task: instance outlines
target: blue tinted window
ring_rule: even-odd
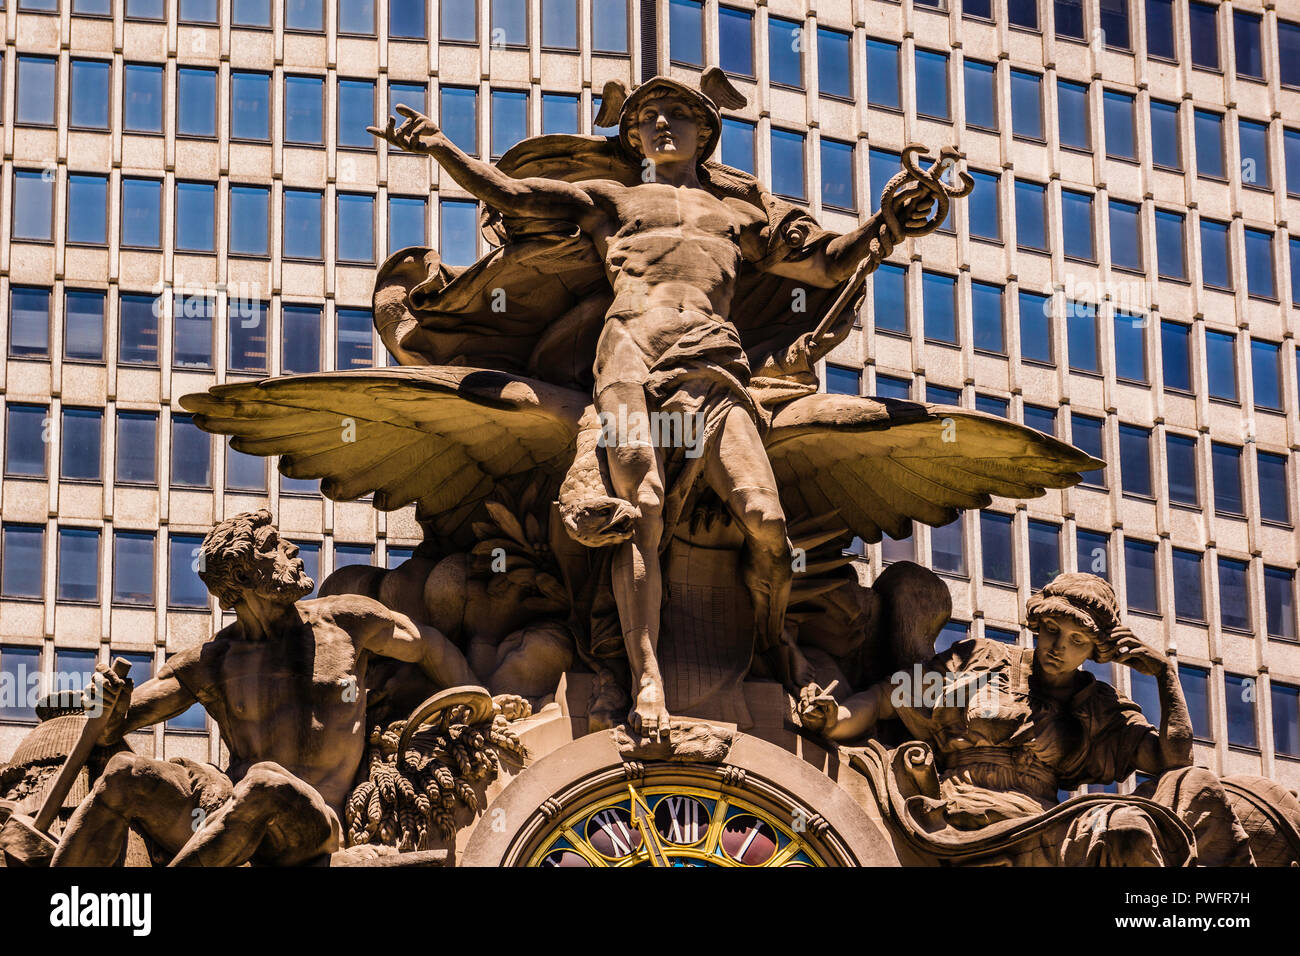
[[[1086,150],[1090,148],[1090,127],[1088,107],[1088,86],[1063,80],[1058,80],[1058,105],[1060,142],[1062,146]]]
[[[41,171],[14,170],[14,202],[12,239],[47,240],[52,239],[53,217],[53,178],[47,178]]]
[[[1049,364],[1053,362],[1050,319],[1051,313],[1051,298],[1022,290],[1018,295],[1021,356],[1025,359]]]
[[[1034,139],[1043,139],[1041,75],[1013,69],[1010,74],[1011,78],[1011,104],[1013,132],[1018,136]]]
[[[842,209],[855,209],[854,192],[853,145],[823,138],[820,143],[821,154],[822,200],[824,205]]]
[[[375,15],[374,0],[338,0],[338,32],[365,35],[372,35],[375,31]]]
[[[1265,601],[1268,635],[1272,637],[1287,640],[1295,640],[1297,636],[1295,590],[1295,576],[1293,570],[1265,567],[1264,571],[1265,587]]]
[[[977,411],[1009,419],[1010,411],[1010,404],[1008,400],[976,393],[975,402],[975,407]]]
[[[373,319],[369,310],[347,309],[338,309],[336,319],[337,331],[336,354],[336,365],[339,370],[374,367],[373,344]]]
[[[1223,289],[1232,289],[1229,249],[1230,234],[1228,224],[1202,218],[1200,224],[1202,252],[1202,283],[1206,286]]]
[[[1164,278],[1186,279],[1185,251],[1184,242],[1185,218],[1183,214],[1157,209],[1155,214],[1156,245],[1159,274]]]
[[[628,52],[628,0],[593,0],[592,6],[593,26],[593,49],[598,52],[605,52],[625,54]],[[723,33],[722,49],[727,49],[727,34]],[[720,8],[720,16],[726,12],[726,8]],[[730,69],[724,61],[723,68]],[[472,35],[465,39],[476,39]],[[443,4],[444,11],[449,5]]]
[[[1178,669],[1179,678],[1193,727],[1194,737],[1204,740],[1213,740],[1213,735],[1210,720],[1208,671],[1202,668],[1179,664]]]
[[[1003,289],[999,286],[978,282],[971,282],[973,336],[975,349],[1004,354],[1005,348],[1002,303]]]
[[[1178,619],[1199,622],[1204,621],[1203,578],[1201,553],[1179,549],[1173,549],[1173,577],[1175,614]]]
[[[1060,526],[1032,519],[1029,523],[1029,553],[1031,590],[1038,591],[1061,572],[1060,541]]]
[[[1255,679],[1232,674],[1225,674],[1225,700],[1227,721],[1228,741],[1231,746],[1254,748],[1258,746],[1255,706],[1256,692]]]
[[[1084,21],[1082,0],[1055,0],[1054,19],[1055,32],[1057,37],[1066,37],[1084,40]]]
[[[1287,190],[1289,195],[1300,195],[1300,130],[1284,129],[1284,162],[1286,173]]]
[[[70,82],[71,88],[69,112],[69,126],[81,128],[107,129],[108,125],[108,95],[111,88],[111,64],[105,61],[89,60],[72,60],[70,68]]]
[[[1206,341],[1209,393],[1211,397],[1234,401],[1238,398],[1236,375],[1235,345],[1236,339],[1234,334],[1217,332],[1206,332]]]
[[[1108,534],[1079,529],[1076,534],[1077,560],[1078,571],[1095,574],[1109,581],[1109,548],[1110,540]]]
[[[916,109],[919,115],[947,120],[949,115],[947,71],[948,59],[946,54],[917,49],[915,54]]]
[[[0,579],[0,590],[5,598],[28,598],[41,599],[44,595],[44,527],[7,524],[3,528],[3,554],[0,564],[2,575]],[[0,657],[6,670],[14,662]],[[0,649],[0,655],[9,656],[11,648]],[[7,717],[14,716],[7,707],[0,715]]]
[[[158,365],[158,333],[159,323],[155,296],[148,295],[122,294],[120,298],[119,363],[125,364]]]
[[[960,517],[956,521],[931,529],[931,565],[933,570],[944,573],[962,575],[966,574],[963,534],[964,524]]]
[[[477,102],[477,90],[445,86],[440,88],[440,126],[444,133],[459,147],[467,153],[474,155],[478,155]]]
[[[340,79],[338,93],[338,143],[339,147],[373,148],[375,140],[365,129],[375,123],[375,82],[367,80],[348,80]]]
[[[1252,339],[1251,344],[1251,358],[1254,404],[1258,407],[1281,410],[1282,404],[1280,363],[1281,351],[1279,346],[1269,342]]]
[[[270,139],[270,76],[262,73],[231,72],[231,137],[235,139],[256,140],[264,141]]]
[[[423,197],[411,197],[389,196],[389,217],[388,254],[404,248],[415,246],[421,247],[427,245],[426,220],[426,203]]]
[[[721,161],[728,166],[753,174],[755,170],[755,128],[754,124],[739,120],[724,118],[721,139]]]
[[[1224,156],[1222,127],[1223,116],[1219,114],[1201,110],[1194,110],[1194,124],[1198,175],[1216,178],[1224,178]]]
[[[285,143],[323,144],[323,109],[324,81],[321,77],[285,75]]]
[[[490,28],[492,32],[492,43],[503,43],[510,46],[526,46],[528,42],[528,32],[527,0],[490,0]]]
[[[1291,300],[1293,305],[1300,305],[1300,237],[1291,237],[1288,244],[1290,265],[1291,287]]]
[[[1129,609],[1155,613],[1159,612],[1159,590],[1156,569],[1156,545],[1126,538],[1124,547],[1125,561],[1127,605]]]
[[[25,477],[42,477],[46,476],[47,423],[50,410],[45,406],[10,403],[6,411],[5,471],[7,475]]]
[[[1056,432],[1056,415],[1055,410],[1026,403],[1023,408],[1023,419],[1026,426],[1048,435],[1054,436]]]
[[[947,650],[955,644],[970,637],[968,624],[956,621],[950,621],[944,624],[935,640],[935,653],[940,654]]]
[[[336,571],[344,567],[355,565],[369,565],[373,563],[373,548],[368,545],[335,545],[334,554],[334,567]]]
[[[1137,382],[1147,382],[1146,345],[1146,318],[1117,310],[1114,314],[1113,326],[1116,358],[1116,374],[1119,379]]]
[[[1012,25],[1034,30],[1038,29],[1038,0],[1007,0],[1007,9],[1009,21]]]
[[[1215,442],[1212,446],[1212,470],[1214,485],[1215,508],[1217,512],[1230,515],[1244,515],[1244,508],[1242,486],[1242,448],[1226,445]]]
[[[956,286],[955,277],[923,271],[922,280],[924,322],[924,332],[927,339],[955,344],[957,340],[955,318],[955,294]]]
[[[216,23],[218,18],[218,0],[179,0],[179,17],[182,22],[209,23]]]
[[[528,92],[500,91],[491,92],[491,119],[492,153],[494,157],[502,156],[513,144],[527,137],[528,123]]]
[[[173,415],[171,426],[171,485],[176,486],[210,488],[211,480],[211,437],[194,424],[191,415]]]
[[[1181,158],[1179,135],[1177,105],[1156,100],[1151,100],[1152,159],[1155,166],[1173,169],[1181,169]]]
[[[839,394],[856,395],[860,394],[860,372],[856,370],[833,365],[828,363],[826,366],[825,383],[826,392],[832,394]]]
[[[57,597],[59,601],[81,602],[96,602],[99,596],[99,531],[93,529],[71,528],[60,528],[58,535]]]
[[[208,609],[209,597],[207,589],[197,574],[202,539],[197,536],[171,535],[168,544],[168,576],[169,582],[168,607]]]
[[[425,0],[389,0],[388,35],[392,37],[424,39],[426,35],[426,7]]]
[[[877,373],[876,378],[875,395],[879,398],[902,400],[910,400],[910,382],[904,379]]]
[[[1165,388],[1190,391],[1191,386],[1190,363],[1190,326],[1165,320],[1161,324],[1161,336],[1163,379]]]
[[[374,258],[374,196],[367,194],[352,194],[338,193],[337,198],[337,256],[340,261],[359,262],[371,262]]]
[[[268,372],[268,308],[265,302],[244,300],[238,303],[238,314],[234,301],[230,304],[231,319],[229,323],[228,366],[232,371],[263,373]]]
[[[15,122],[19,124],[42,125],[53,125],[55,121],[55,100],[57,85],[57,60],[51,57],[19,55],[17,63],[17,98],[15,106]]]
[[[1096,306],[1089,303],[1067,301],[1066,312],[1070,369],[1077,371],[1099,373],[1098,350],[1098,335]]]
[[[673,61],[694,66],[703,66],[703,4],[694,0],[670,0],[669,9],[669,24],[670,56]]]
[[[1276,294],[1272,253],[1272,233],[1248,228],[1244,232],[1248,290],[1250,295],[1267,298],[1274,298]]]
[[[127,131],[161,133],[163,129],[163,67],[159,66],[127,63],[124,69],[124,126]]]
[[[173,298],[173,365],[185,368],[210,368],[212,363],[212,348],[216,307],[215,298],[205,295],[188,295],[176,294]],[[233,294],[227,303],[231,322],[241,324],[249,318],[248,306]]]
[[[1034,250],[1045,251],[1047,247],[1045,220],[1045,187],[1041,184],[1015,179],[1015,200],[1017,235],[1017,243],[1020,247]]]
[[[929,404],[955,406],[961,406],[961,389],[945,387],[927,383],[925,387],[925,401]]]
[[[1169,494],[1171,502],[1196,506],[1199,501],[1196,477],[1197,473],[1196,439],[1172,434],[1167,434],[1166,445],[1168,466]]]
[[[64,408],[62,415],[61,456],[60,477],[66,480],[100,481],[101,477],[103,411],[98,409]]]
[[[283,253],[285,257],[294,258],[319,259],[322,255],[322,194],[318,192],[286,189],[284,193],[284,218]]]
[[[1290,524],[1288,500],[1289,492],[1287,481],[1287,456],[1260,451],[1257,455],[1257,467],[1260,501],[1260,515],[1263,520],[1284,524]]]
[[[123,178],[122,245],[145,248],[159,248],[161,244],[161,180]]]
[[[1138,271],[1143,269],[1140,230],[1140,206],[1134,204],[1110,199],[1108,206],[1109,213],[1110,247],[1112,266]]]
[[[261,27],[269,28],[271,24],[269,0],[232,0],[232,17],[234,25],[240,26]]]
[[[966,200],[969,222],[969,230],[972,237],[1001,240],[999,202],[1000,176],[971,170],[970,174],[975,182],[974,190]]]
[[[216,132],[216,89],[217,75],[215,70],[180,68],[178,72],[177,107],[177,135],[215,138]]]
[[[818,28],[818,58],[819,90],[821,94],[848,98],[852,98],[852,74],[850,53],[851,43],[851,35],[835,30]]]
[[[873,317],[876,330],[905,333],[907,329],[906,286],[906,272],[904,268],[884,262],[873,275]]]
[[[214,251],[216,184],[177,182],[176,187],[176,246],[177,250],[208,252]]]
[[[542,98],[542,133],[546,135],[560,133],[575,134],[579,132],[579,97],[570,95],[546,93]]]
[[[1219,68],[1219,57],[1216,20],[1217,8],[1206,3],[1189,2],[1189,26],[1191,38],[1192,60],[1194,65],[1201,68],[1216,70]]]
[[[227,490],[264,493],[266,489],[266,459],[260,456],[242,453],[232,448],[227,441],[226,450],[226,471],[225,486]]]
[[[105,294],[101,292],[68,290],[65,295],[64,358],[75,361],[102,361],[103,357]]]
[[[1250,631],[1251,625],[1246,562],[1221,557],[1218,561],[1219,589],[1219,610],[1221,623],[1224,628],[1242,631]]]
[[[285,305],[282,309],[282,371],[286,374],[320,372],[321,309],[317,306]]]
[[[1120,449],[1122,486],[1124,493],[1149,497],[1153,495],[1151,472],[1150,431],[1140,427],[1120,424]]]
[[[1136,160],[1136,153],[1134,123],[1135,101],[1133,95],[1107,90],[1104,94],[1104,117],[1106,140],[1106,150],[1108,157],[1121,159]]]
[[[107,240],[107,177],[81,174],[68,174],[68,210],[76,210],[76,215],[68,215],[67,242],[77,244],[104,244]]]
[[[411,107],[422,113],[427,112],[427,88],[425,84],[394,82],[390,81],[388,85],[388,113],[400,124],[406,119],[398,113],[396,107],[402,105]]]
[[[719,43],[721,68],[726,72],[746,76],[754,76],[753,25],[753,13],[724,6],[719,6]],[[618,0],[619,4],[623,5],[624,0]]]
[[[1300,688],[1270,681],[1273,720],[1274,746],[1276,753],[1291,756],[1300,756]]]
[[[1105,461],[1104,444],[1104,420],[1079,414],[1073,414],[1071,418],[1072,430],[1072,444],[1095,459]],[[1083,473],[1083,484],[1101,488],[1106,487],[1106,474],[1103,468]]]
[[[267,255],[269,250],[269,216],[270,190],[264,187],[231,185],[230,190],[230,250],[231,254],[254,255]]]
[[[1242,181],[1244,185],[1270,188],[1270,179],[1268,157],[1268,128],[1266,124],[1241,119],[1238,124],[1241,159]]]
[[[324,26],[323,0],[285,0],[285,26],[286,30],[317,32],[323,32]]]
[[[478,218],[478,208],[475,202],[452,200],[443,200],[440,205],[440,237],[439,250],[443,262],[449,265],[470,266],[477,258]]]
[[[802,134],[773,127],[771,131],[772,188],[775,193],[795,199],[801,200],[805,198],[804,138]]]
[[[152,412],[119,411],[117,415],[116,432],[116,463],[115,480],[120,483],[151,484],[156,483],[156,452],[155,447],[158,423],[158,415]]]
[[[966,60],[963,67],[964,73],[966,120],[967,125],[992,130],[997,128],[995,65],[972,60]]]
[[[1300,87],[1300,24],[1278,19],[1277,24],[1279,51],[1279,64],[1280,80],[1283,85],[1291,87]]]
[[[768,23],[769,45],[769,69],[771,82],[798,88],[803,87],[802,72],[802,24],[797,22],[776,17],[769,17]]]
[[[868,152],[869,193],[876,201],[890,179],[900,171],[901,167],[900,154],[874,148],[870,148]]]
[[[1093,198],[1091,194],[1062,189],[1062,215],[1064,246],[1065,256],[1088,260],[1094,259],[1093,222]]]
[[[153,605],[154,601],[154,547],[155,539],[152,533],[118,531],[114,533],[113,602],[123,604]]]
[[[867,40],[867,69],[868,101],[870,105],[896,109],[901,109],[900,86],[900,47],[896,44],[875,40]]]
[[[981,548],[983,576],[986,581],[1008,584],[1015,584],[1014,567],[1013,516],[985,511],[980,513]]]
[[[1174,36],[1173,0],[1146,0],[1146,20],[1147,52],[1149,56],[1172,60],[1176,60],[1176,50]]]

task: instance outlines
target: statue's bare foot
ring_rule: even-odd
[[[631,729],[640,736],[654,740],[667,740],[669,735],[670,717],[664,704],[664,695],[662,685],[658,680],[646,678],[642,682],[633,707],[628,716]]]

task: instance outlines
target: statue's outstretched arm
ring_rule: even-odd
[[[375,654],[418,665],[439,687],[448,687],[477,684],[478,680],[461,651],[437,629],[430,626],[418,624],[402,613],[391,610],[376,602],[352,600],[351,604],[359,606],[349,609],[363,617],[364,647]]]
[[[570,221],[584,227],[592,225],[602,214],[590,195],[578,186],[557,180],[541,178],[517,179],[507,175],[491,164],[470,156],[454,144],[429,118],[407,106],[400,105],[395,109],[405,118],[399,127],[391,116],[385,128],[368,127],[368,131],[405,151],[431,155],[458,184],[485,203],[507,215]]]
[[[1148,737],[1142,742],[1134,759],[1136,769],[1154,777],[1168,770],[1191,766],[1193,761],[1193,728],[1177,671],[1166,655],[1146,645],[1126,628],[1116,630],[1117,647],[1115,661],[1143,674],[1154,677],[1157,685],[1161,715],[1159,729],[1152,728]]]

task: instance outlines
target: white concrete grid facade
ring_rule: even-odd
[[[753,15],[753,77],[731,76],[750,104],[730,116],[754,124],[754,172],[771,181],[773,129],[803,134],[805,204],[829,228],[847,231],[870,214],[884,182],[871,182],[869,150],[956,143],[972,170],[997,176],[998,240],[971,237],[969,202],[957,203],[947,230],[900,247],[889,262],[904,268],[908,322],[874,314],[875,282],[869,284],[858,331],[830,357],[831,374],[854,374],[864,395],[901,379],[918,400],[935,388],[959,390],[961,405],[999,399],[1018,422],[1028,406],[1055,410],[1057,437],[1075,441],[1075,415],[1102,421],[1105,482],[1021,503],[998,500],[991,509],[1012,518],[1013,570],[1006,582],[985,581],[981,520],[964,514],[959,549],[951,531],[916,527],[911,552],[924,564],[940,549],[958,620],[973,634],[1016,631],[1031,581],[1030,522],[1041,540],[1056,528],[1060,569],[1079,570],[1077,533],[1103,533],[1104,563],[1138,635],[1206,673],[1207,708],[1197,758],[1221,772],[1261,772],[1300,785],[1300,756],[1277,752],[1273,724],[1295,725],[1293,688],[1300,688],[1295,579],[1300,553],[1294,528],[1300,423],[1290,213],[1300,209],[1300,169],[1287,170],[1287,128],[1300,128],[1300,90],[1281,83],[1279,20],[1300,22],[1300,9],[1250,0],[1213,4],[1221,70],[1193,66],[1187,0],[1172,0],[1176,62],[1147,55],[1147,2],[1129,0],[1130,50],[1056,37],[1053,0],[1038,0],[1036,29],[1010,25],[1008,1],[1023,18],[1022,0],[992,0],[991,20],[915,0],[739,0],[720,5]],[[543,48],[541,0],[528,0],[527,47],[391,38],[388,3],[374,3],[374,36],[340,34],[337,0],[323,0],[325,33],[285,30],[285,5],[271,0],[271,29],[232,27],[234,0],[220,0],[217,25],[180,22],[182,0],[166,0],[165,21],[126,18],[127,0],[112,3],[112,16],[82,16],[77,0],[45,13],[5,0],[0,215],[1,386],[6,405],[47,408],[45,477],[5,474],[0,500],[5,527],[44,528],[39,597],[0,597],[0,653],[38,649],[41,670],[51,674],[58,649],[163,656],[207,638],[221,625],[219,612],[165,608],[173,586],[168,539],[202,534],[217,520],[247,508],[270,506],[287,537],[319,546],[319,578],[333,570],[337,545],[373,545],[376,564],[419,542],[411,512],[379,515],[366,502],[340,503],[282,492],[272,470],[265,494],[227,489],[224,443],[214,440],[208,487],[174,483],[171,425],[180,396],[223,381],[260,376],[232,370],[226,288],[266,304],[265,374],[282,372],[285,305],[321,308],[320,368],[336,368],[338,311],[369,308],[373,271],[387,254],[389,197],[426,197],[427,242],[440,244],[439,201],[471,198],[427,161],[377,147],[339,147],[339,79],[372,81],[377,118],[383,116],[390,83],[424,84],[436,120],[442,86],[477,89],[477,140],[489,154],[492,91],[527,92],[528,135],[541,133],[543,93],[579,96],[579,132],[589,132],[594,101],[609,78],[634,83],[650,71],[695,78],[699,67],[674,62],[670,23],[700,18],[704,65],[720,64],[719,2],[658,4],[656,43],[642,36],[642,0],[629,2],[627,55],[592,54],[592,0],[577,0],[577,51]],[[119,361],[120,297],[156,293],[164,285],[195,286],[216,300],[210,371],[173,364],[172,322],[159,322],[153,366]],[[819,92],[818,42],[800,43],[802,84],[772,84],[769,34],[793,24],[809,39],[821,28],[849,35],[850,97]],[[115,481],[117,417],[131,411],[157,414],[156,481],[139,485]],[[59,600],[59,532],[69,527],[99,531],[98,600]],[[64,409],[103,410],[99,480],[59,479]],[[119,531],[153,534],[153,602],[114,603],[114,539]],[[103,361],[65,359],[65,300],[69,289],[104,292]],[[324,78],[322,145],[285,143],[285,75]],[[163,66],[162,133],[124,132],[126,64]],[[232,137],[231,72],[269,76],[269,141],[253,143]],[[69,113],[73,60],[110,63],[107,128],[78,129]],[[124,245],[123,180],[162,180],[158,249]],[[178,134],[178,70],[216,70],[215,136]],[[232,254],[231,189],[244,185],[269,190],[266,255]],[[76,176],[107,177],[103,243],[69,242],[69,192]],[[320,258],[286,256],[284,191],[321,193]],[[213,186],[212,252],[178,249],[178,182]],[[10,314],[13,288],[50,290],[47,355],[15,349]],[[54,122],[19,122],[20,61],[29,56],[55,60]],[[339,258],[338,195],[373,196],[371,261]],[[821,138],[851,144],[855,214],[822,205]],[[52,209],[48,240],[16,237],[17,197],[23,172],[44,174]],[[946,54],[948,121],[918,114],[915,51]],[[1146,317],[1142,382],[1116,374],[1115,303]],[[220,741],[211,725],[204,734],[154,731],[132,742],[146,753],[217,760]],[[966,124],[965,60],[993,65],[996,121],[992,131]],[[1203,283],[1200,219],[1229,224],[1231,292]],[[1020,293],[1054,296],[1048,361],[1025,358]],[[1045,252],[1017,243],[1016,180],[1045,186]],[[1121,425],[1149,429],[1150,494],[1125,493],[1120,446]],[[1133,96],[1135,161],[1107,158],[1105,92]],[[952,343],[925,337],[923,296],[927,273],[955,287]],[[1097,306],[1096,372],[1072,362],[1066,297]],[[1202,623],[1174,612],[1174,552],[1201,554]],[[977,349],[972,282],[1002,288],[1002,350]],[[1062,146],[1059,81],[1086,86],[1090,149]],[[1112,257],[1111,201],[1138,206],[1140,268],[1120,268]],[[1194,440],[1196,506],[1170,502],[1169,435]],[[1236,12],[1261,16],[1262,82],[1241,77],[1234,64]],[[1240,450],[1241,516],[1215,511],[1215,445]],[[1152,99],[1177,105],[1180,170],[1153,164]],[[1013,127],[1012,72],[1039,77],[1041,137],[1019,136]],[[1156,212],[1183,214],[1184,279],[1160,276]],[[898,45],[898,107],[868,86],[868,39]],[[1196,111],[1221,115],[1224,177],[1197,175]],[[1166,386],[1161,321],[1187,328],[1192,346],[1188,388]],[[1285,520],[1263,519],[1257,466],[1260,453],[1285,462]],[[1210,397],[1212,333],[1234,335],[1235,401]],[[1247,230],[1270,237],[1274,297],[1251,295],[1245,250]],[[1252,339],[1277,348],[1278,409],[1255,403]],[[1063,193],[1091,196],[1093,256],[1065,256],[1072,229]],[[1267,176],[1243,183],[1239,121],[1266,125]],[[1243,677],[1252,700],[1256,746],[1229,742],[1229,697]],[[1220,559],[1246,564],[1249,627],[1220,597]],[[1127,581],[1129,542],[1154,547],[1154,587]],[[907,545],[867,546],[862,564],[868,579]],[[8,754],[31,722],[0,720],[0,754]],[[438,38],[444,0],[426,0],[425,36]],[[1084,37],[1101,28],[1100,0],[1083,0]],[[478,38],[493,37],[492,3],[478,0]],[[1278,604],[1277,573],[1290,574],[1289,604]],[[1114,678],[1121,690],[1134,689],[1122,667]]]

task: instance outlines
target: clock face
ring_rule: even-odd
[[[739,794],[680,782],[648,783],[624,786],[620,789],[579,803],[545,833],[529,856],[527,865],[545,867],[708,866],[736,867],[825,866],[824,861],[802,831],[808,815],[800,810],[782,813]]]

